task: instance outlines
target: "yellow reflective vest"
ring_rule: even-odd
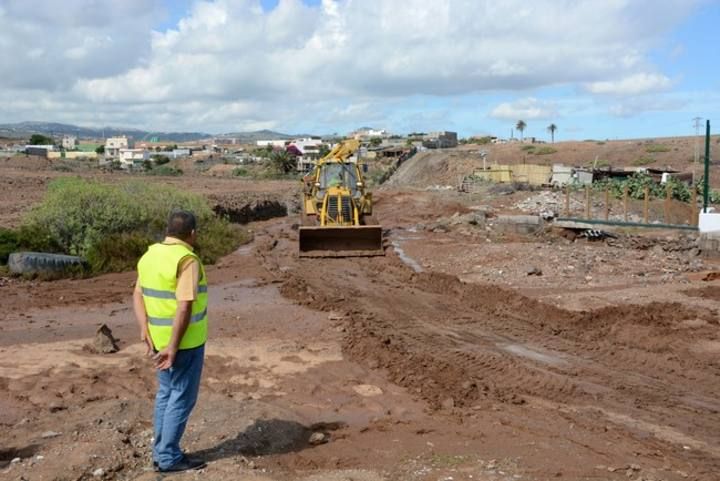
[[[167,347],[170,341],[172,332],[172,326],[177,309],[177,301],[175,295],[175,291],[177,283],[177,274],[179,263],[188,256],[195,258],[198,262],[200,267],[200,275],[197,299],[193,302],[190,323],[179,345],[179,349],[190,349],[201,346],[206,342],[208,321],[207,312],[208,299],[207,282],[204,268],[198,256],[191,250],[181,244],[173,244],[157,243],[150,246],[147,251],[138,262],[138,274],[148,321],[149,332],[155,349],[159,351]]]

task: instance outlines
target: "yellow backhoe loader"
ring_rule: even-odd
[[[356,161],[350,160],[360,147],[358,140],[347,140],[338,144],[324,157],[316,162],[313,172],[303,179],[302,217],[299,229],[299,253],[301,257],[343,257],[384,255],[382,229],[372,218],[372,194],[367,192],[361,169]]]

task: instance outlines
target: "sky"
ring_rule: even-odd
[[[528,124],[523,135],[549,139],[548,125],[557,125],[555,140],[641,138],[694,134],[693,118],[720,120],[720,0],[63,0],[0,0],[0,123],[28,121],[62,122],[85,126],[117,126],[159,131],[195,131],[217,133],[270,129],[288,133],[345,134],[364,125],[400,133],[456,130],[461,136],[494,135],[508,138],[519,119]]]

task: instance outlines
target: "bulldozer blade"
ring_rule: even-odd
[[[299,257],[348,257],[371,256],[384,256],[382,228],[378,225],[362,226],[340,227],[303,226],[299,227]]]

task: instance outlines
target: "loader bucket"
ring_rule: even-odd
[[[379,225],[365,225],[361,226],[340,227],[336,226],[331,227],[325,226],[299,226],[299,257],[346,257],[369,256],[379,256],[384,255],[382,229]]]

